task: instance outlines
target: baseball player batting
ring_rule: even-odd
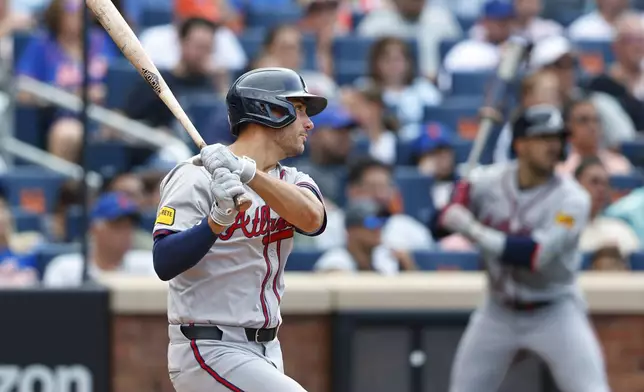
[[[233,83],[226,97],[231,131],[238,139],[228,147],[218,144],[208,146],[194,159],[177,165],[161,183],[161,199],[154,231],[154,266],[160,278],[169,282],[168,311],[170,345],[168,353],[170,379],[178,392],[244,391],[249,392],[280,391],[288,392],[305,391],[298,383],[284,374],[281,349],[277,336],[281,321],[280,304],[284,291],[284,267],[293,246],[294,231],[311,236],[321,234],[326,226],[326,214],[319,188],[309,176],[293,168],[280,165],[279,160],[303,154],[307,135],[314,127],[310,118],[325,109],[328,100],[309,93],[301,76],[292,70],[280,68],[262,68],[245,73]],[[252,205],[247,211],[238,213],[232,198],[245,193],[251,197]]]
[[[457,185],[452,200],[438,217],[438,227],[466,236],[480,247],[486,267],[489,291],[483,304],[474,311],[458,347],[452,370],[450,392],[497,392],[518,351],[525,350],[538,355],[547,364],[561,392],[609,392],[602,353],[586,313],[586,304],[575,281],[582,261],[577,248],[578,238],[588,219],[590,208],[589,195],[572,179],[554,174],[554,168],[564,153],[566,133],[561,113],[557,108],[547,105],[538,105],[526,109],[512,121],[514,151],[517,157],[516,161],[477,168]]]

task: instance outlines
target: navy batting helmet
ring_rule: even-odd
[[[562,140],[562,160],[565,159],[565,152],[568,133],[561,111],[556,107],[552,105],[543,104],[529,107],[521,111],[515,118],[511,125],[512,129],[512,145],[514,146],[514,141],[521,138],[535,137],[551,135],[559,135]],[[512,149],[514,154],[514,147]]]
[[[307,116],[313,116],[324,110],[327,105],[326,98],[309,93],[302,77],[295,71],[284,68],[260,68],[248,72],[239,77],[230,88],[226,98],[229,120],[233,135],[238,136],[242,124],[255,123],[277,129],[285,127],[292,123],[297,117],[295,107],[287,98],[298,98],[303,100],[307,107]]]

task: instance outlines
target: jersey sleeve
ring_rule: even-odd
[[[195,166],[189,163],[184,163],[172,170],[164,180],[161,185],[160,203],[157,212],[157,216],[154,227],[154,236],[165,235],[189,229],[199,222],[208,215],[212,202],[209,187],[209,178],[207,172],[201,167]]]
[[[312,178],[308,175],[304,173],[297,171],[294,178],[294,184],[300,187],[307,189],[313,193],[324,206],[324,200],[321,192],[318,186]],[[313,232],[309,233],[304,232],[296,228],[296,231],[301,234],[308,236],[317,236],[321,234],[325,231],[327,223],[327,216],[326,207],[325,205],[324,217],[323,222],[319,229]]]

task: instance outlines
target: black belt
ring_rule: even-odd
[[[526,311],[537,310],[548,306],[553,304],[553,301],[545,301],[527,302],[505,301],[505,306],[513,310],[520,311]]]
[[[224,332],[216,326],[208,326],[202,325],[198,326],[190,325],[181,325],[180,330],[187,339],[192,340],[221,340]],[[245,328],[245,334],[249,342],[264,343],[272,341],[277,337],[279,327],[269,329],[263,328],[259,329]]]

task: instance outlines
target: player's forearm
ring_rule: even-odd
[[[153,259],[155,271],[160,279],[164,281],[170,280],[193,267],[206,255],[217,239],[217,235],[212,229],[206,217],[201,223],[187,230],[179,232],[168,232],[160,231],[155,234],[155,240],[153,248]]]
[[[282,218],[302,231],[307,232],[315,232],[323,225],[325,214],[322,202],[318,200],[312,191],[301,186],[290,184],[272,177],[265,173],[258,171],[253,179],[248,184],[268,205],[272,209]]]
[[[549,252],[541,252],[545,249],[552,248],[548,244],[539,242],[528,236],[507,235],[504,233],[481,224],[477,222],[471,233],[471,238],[476,242],[491,256],[498,259],[502,264],[532,271],[538,270],[545,262],[544,254]]]

